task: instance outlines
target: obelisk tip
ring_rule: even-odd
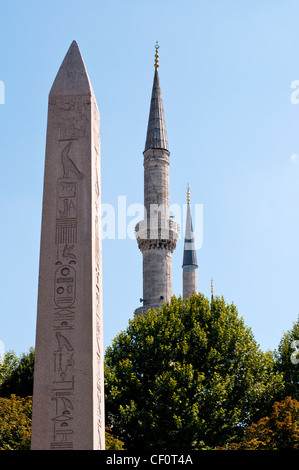
[[[90,82],[82,56],[79,48],[77,42],[73,40],[66,54],[57,74],[49,95],[78,94],[90,93],[92,89]]]

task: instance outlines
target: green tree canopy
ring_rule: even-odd
[[[107,425],[112,428],[114,436],[124,441],[126,449],[199,449],[205,446],[212,448],[239,439],[247,425],[266,415],[283,386],[281,375],[273,370],[273,360],[271,355],[261,351],[255,341],[250,329],[246,327],[235,306],[226,304],[223,299],[217,298],[210,303],[203,295],[199,294],[186,301],[173,297],[170,305],[131,320],[127,329],[119,334],[114,340],[112,346],[107,348],[105,362]]]
[[[9,397],[12,393],[20,397],[33,396],[33,384],[34,362],[34,349],[30,348],[29,352],[20,356],[20,358],[17,358],[14,352],[10,351],[5,354],[3,363],[0,366],[0,397]]]
[[[275,351],[276,362],[276,371],[283,373],[285,385],[284,396],[289,396],[298,400],[299,400],[299,321],[294,323],[292,328],[284,334],[278,347],[277,351]]]
[[[8,380],[12,373],[16,368],[19,362],[17,356],[14,351],[10,350],[5,353],[3,357],[0,358],[0,388],[5,381]]]

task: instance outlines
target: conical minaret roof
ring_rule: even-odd
[[[187,207],[186,222],[185,235],[184,248],[183,263],[182,267],[189,266],[193,266],[198,267],[195,246],[195,241],[193,231],[192,219],[191,215],[190,200],[189,189],[188,187],[187,200]]]
[[[147,132],[146,142],[145,147],[145,151],[151,149],[164,149],[169,151],[168,147],[168,143],[164,113],[163,103],[161,91],[160,84],[158,69],[158,50],[159,46],[156,44],[156,52],[155,71],[152,92],[150,109]]]

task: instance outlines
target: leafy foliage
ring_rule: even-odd
[[[18,364],[19,361],[14,351],[9,351],[4,354],[4,357],[1,357],[0,366],[0,390],[2,385],[6,380],[8,380],[12,373],[16,368]]]
[[[8,351],[0,364],[0,398],[0,427],[0,450],[30,450],[31,436],[32,402],[33,379],[34,365],[34,349],[31,347],[27,354],[23,354],[18,358],[14,351]],[[105,431],[106,450],[123,450],[124,443],[118,439],[112,436],[110,428],[106,428]]]
[[[127,330],[120,333],[106,352],[105,375],[107,424],[112,428],[106,428],[106,450],[141,449],[249,449],[299,449],[298,389],[299,381],[299,364],[291,362],[293,340],[299,340],[299,322],[284,335],[275,354],[263,353],[256,344],[250,329],[246,328],[234,305],[227,305],[220,297],[210,302],[200,294],[186,300],[173,298],[170,305],[130,321]],[[31,418],[34,359],[33,348],[19,358],[13,351],[8,351],[0,363],[0,440],[0,450],[24,450],[30,448]],[[278,401],[288,396],[282,403]]]
[[[31,438],[32,410],[32,397],[21,398],[14,395],[12,395],[8,398],[0,398],[0,450],[30,450]],[[106,428],[105,432],[106,450],[123,450],[123,442],[113,437],[109,428]]]
[[[20,398],[13,395],[9,398],[0,398],[0,450],[30,450],[31,432],[32,397]]]
[[[20,356],[22,357],[17,358],[14,352],[10,351],[5,355],[3,364],[0,367],[0,396],[5,397],[9,397],[12,393],[20,397],[33,396],[33,384],[34,362],[34,349],[30,348],[29,352]]]
[[[287,397],[281,402],[275,402],[270,416],[262,418],[258,423],[252,425],[247,428],[243,442],[239,447],[239,449],[246,450],[299,450],[299,402],[291,397]]]
[[[199,293],[189,300],[173,297],[170,306],[166,305],[156,311],[152,311],[129,322],[127,330],[120,333],[106,352],[106,402],[107,422],[116,437],[124,441],[127,449],[196,449],[219,446],[228,441],[238,439],[242,434],[246,426],[263,416],[270,410],[274,400],[283,387],[281,375],[275,372],[272,355],[263,353],[256,344],[250,329],[246,328],[234,305],[228,305],[220,298],[210,302]]]
[[[105,450],[124,450],[124,443],[121,441],[115,438],[111,435],[111,429],[107,427],[105,429]]]
[[[299,340],[299,322],[294,323],[292,328],[284,334],[278,347],[278,349],[275,353],[276,358],[275,365],[277,371],[283,373],[284,380],[285,384],[284,396],[290,396],[295,399],[299,400],[299,353],[296,353],[296,348],[292,347],[293,342]],[[292,358],[294,358],[292,362]]]

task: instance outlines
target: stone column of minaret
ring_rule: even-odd
[[[156,45],[155,70],[152,93],[145,149],[143,153],[144,157],[144,220],[138,223],[135,229],[138,246],[143,256],[143,302],[143,306],[135,310],[135,315],[143,314],[149,309],[157,308],[170,301],[172,294],[172,254],[176,246],[177,239],[179,235],[179,225],[169,217],[169,152],[162,97],[161,93],[158,69],[158,45]]]
[[[197,267],[198,269],[197,261],[192,221],[190,203],[190,189],[188,186],[187,191],[187,205],[186,224],[185,233],[184,248],[183,263],[182,267],[183,271],[183,298],[190,298],[192,294],[197,293],[198,286],[197,275]]]
[[[32,435],[31,448],[35,450],[92,450],[105,449],[104,391],[103,370],[104,353],[103,346],[102,272],[101,217],[100,154],[100,118],[95,98],[85,66],[76,42],[73,41],[62,63],[49,94],[43,201],[40,256],[33,399]]]

